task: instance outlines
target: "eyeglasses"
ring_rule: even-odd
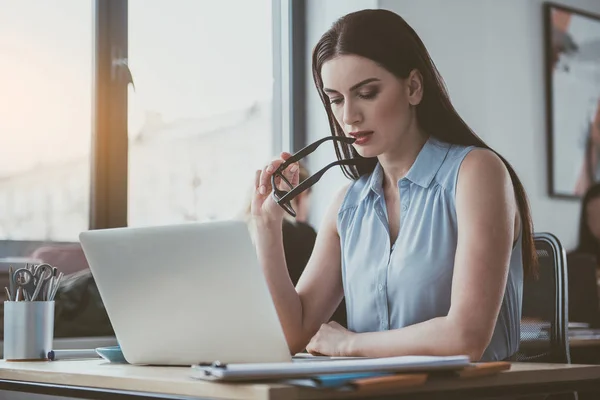
[[[355,165],[365,161],[361,158],[353,158],[334,161],[323,168],[294,187],[290,181],[284,176],[283,172],[289,165],[298,161],[315,151],[323,143],[330,140],[350,144],[355,142],[355,138],[336,136],[328,136],[317,141],[305,147],[294,154],[278,167],[272,175],[271,180],[273,190],[272,194],[276,202],[287,212],[295,218],[296,213],[291,205],[291,201],[301,193],[317,183],[326,171],[332,167],[338,165]],[[288,191],[277,188],[275,181],[278,176],[289,188]]]

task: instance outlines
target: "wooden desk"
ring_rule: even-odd
[[[555,393],[578,390],[600,390],[600,366],[514,363],[511,369],[493,376],[467,379],[459,379],[452,377],[432,377],[424,386],[412,388],[398,389],[391,392],[340,392],[293,387],[281,384],[244,383],[230,384],[199,381],[189,377],[190,369],[186,367],[147,367],[122,364],[110,364],[101,360],[29,362],[20,363],[0,361],[0,390],[7,390],[95,399],[127,396],[133,398],[167,398],[270,399],[288,399],[363,398],[388,394],[396,398],[409,398],[413,399],[437,397],[463,399],[481,396],[544,393]]]

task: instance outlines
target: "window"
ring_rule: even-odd
[[[3,151],[0,162],[0,240],[73,241],[81,231],[88,229],[89,213],[92,80],[92,0],[61,0],[60,6],[45,0],[0,0],[0,147]]]
[[[273,155],[273,37],[271,0],[239,1],[212,1],[182,0],[175,3],[162,0],[129,0],[128,19],[128,61],[134,84],[128,91],[128,225],[133,226],[232,218],[243,210],[248,201],[255,169],[263,165]]]
[[[260,0],[253,1],[233,0],[224,2],[184,0],[175,3],[161,0],[62,0],[60,8],[44,0],[0,0],[0,146],[6,150],[0,160],[0,240],[75,241],[81,230],[229,218],[243,211],[249,198],[254,170],[281,150],[298,149],[302,136],[291,137],[293,128],[301,127],[303,69],[292,70],[291,54],[302,55],[303,44],[292,46],[302,38],[303,2]],[[122,79],[123,62],[136,87]],[[291,31],[293,15],[299,20],[295,33]]]
[[[48,241],[76,241],[79,232],[88,229],[229,218],[243,210],[250,193],[253,171],[282,149],[297,148],[297,138],[291,139],[291,39],[290,32],[291,2],[266,0],[216,2],[185,0],[174,3],[162,0],[63,0],[60,8],[43,0],[0,0],[0,88],[0,146],[8,150],[0,159],[0,239]],[[115,77],[115,62],[125,61],[134,79],[135,89]]]
[[[303,69],[292,70],[290,62],[293,50],[302,55],[302,45],[291,46],[304,36],[297,23],[295,33],[290,32],[293,9],[303,10],[303,0],[213,0],[61,0],[59,4],[45,0],[0,0],[0,146],[3,150],[0,165],[0,270],[27,262],[48,262],[68,274],[86,266],[77,238],[83,230],[229,218],[244,211],[250,193],[255,169],[261,167],[272,155],[301,143],[301,136],[291,137],[292,129],[301,126]],[[6,286],[6,273],[0,275]]]

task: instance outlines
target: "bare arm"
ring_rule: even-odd
[[[306,345],[322,323],[329,319],[341,301],[343,294],[341,275],[340,247],[336,219],[340,205],[347,188],[341,190],[329,209],[319,230],[313,252],[296,288],[292,284],[287,268],[283,244],[282,228],[279,207],[270,196],[270,175],[266,169],[257,173],[257,188],[264,184],[266,190],[264,194],[256,192],[253,207],[253,220],[256,230],[255,242],[259,261],[262,266],[267,283],[291,353],[295,353],[304,349]],[[273,171],[281,162],[275,162]],[[286,152],[284,158],[289,156]]]
[[[519,218],[513,188],[507,169],[496,155],[486,150],[474,150],[464,159],[459,175],[456,199],[458,222],[458,240],[452,285],[451,306],[448,315],[396,330],[367,333],[344,333],[345,345],[341,347],[343,355],[354,355],[376,357],[414,354],[433,355],[446,355],[467,354],[474,360],[479,360],[491,339],[505,289],[513,242],[518,234]],[[308,349],[319,352],[320,331],[311,342]],[[330,337],[333,333],[331,327],[325,327]]]
[[[321,325],[329,320],[339,305],[344,295],[341,270],[341,252],[340,239],[337,229],[337,217],[341,203],[347,190],[345,185],[337,194],[327,212],[320,228],[312,255],[298,283],[296,289],[302,301],[303,308],[302,323],[303,328],[301,344],[299,350],[304,349],[312,337],[318,330]]]

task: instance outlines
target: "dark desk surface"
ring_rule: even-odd
[[[600,329],[578,328],[569,329],[569,344],[571,348],[578,347],[595,347],[600,346]],[[533,346],[537,344],[538,340],[536,339],[522,338],[522,345]],[[548,338],[539,341],[539,345],[546,345]],[[539,334],[547,335],[547,333],[542,332]]]
[[[124,397],[187,398],[250,399],[297,399],[350,398],[392,395],[396,398],[426,398],[430,396],[443,394],[445,398],[468,398],[472,396],[517,394],[548,393],[570,390],[600,389],[600,366],[590,365],[536,364],[530,363],[513,363],[511,370],[485,377],[465,379],[450,377],[436,377],[428,380],[423,386],[375,392],[348,392],[299,388],[281,384],[259,383],[242,383],[230,384],[199,381],[190,378],[190,367],[153,367],[122,364],[111,364],[101,360],[58,361],[52,362],[6,362],[2,360],[0,364],[0,389],[90,398]]]
[[[589,347],[600,346],[600,329],[582,328],[569,328],[569,342],[571,348],[576,347]]]
[[[570,332],[569,337],[569,341],[570,347],[585,347],[600,346],[600,329],[594,329],[592,330],[587,330],[583,333],[574,334]]]

